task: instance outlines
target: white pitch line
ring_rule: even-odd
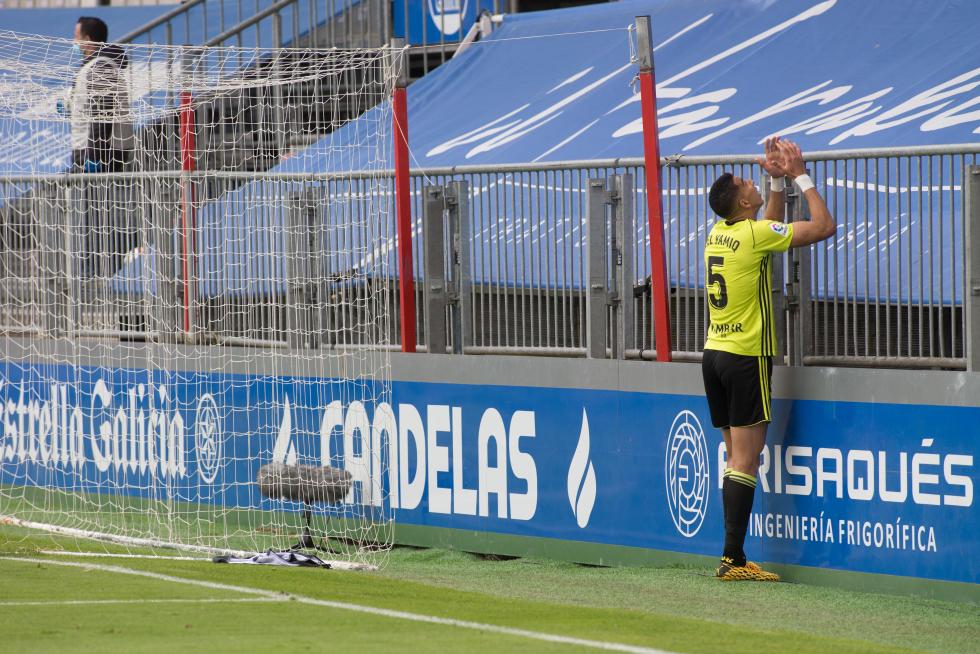
[[[114,599],[98,600],[61,600],[39,601],[0,601],[0,607],[26,607],[108,605],[125,604],[193,604],[200,603],[204,604],[219,603],[268,603],[289,601],[288,597],[284,596],[279,598],[267,598],[263,597],[245,598],[155,599],[136,599],[118,600]]]
[[[58,556],[93,558],[110,558],[172,560],[177,561],[196,561],[211,562],[210,558],[186,556],[149,555],[118,553],[78,552],[63,550],[39,550],[39,553],[47,555]]]
[[[175,583],[179,583],[201,587],[269,598],[278,598],[287,597],[283,593],[206,581],[179,577],[118,566],[84,562],[63,561],[51,559],[43,559],[27,557],[10,557],[2,556],[0,561],[13,561],[37,564],[43,564],[119,573]]]
[[[461,620],[335,601],[317,599],[298,595],[280,593],[261,589],[179,577],[123,567],[90,563],[21,557],[0,557],[0,561],[16,561],[34,564],[44,564],[119,573],[182,584],[257,596],[277,600],[286,599],[305,604],[423,623],[434,624],[554,643],[584,647],[601,650],[623,652],[630,654],[678,654],[665,650],[613,642],[592,640],[484,623]]]

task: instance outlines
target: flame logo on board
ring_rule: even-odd
[[[289,465],[294,465],[297,461],[297,455],[296,450],[291,440],[292,424],[291,406],[288,393],[285,398],[283,409],[283,415],[278,434],[273,448],[272,457],[272,461],[279,462]]]
[[[595,502],[597,491],[596,477],[593,465],[590,459],[590,434],[587,414],[584,408],[582,424],[579,440],[570,464],[567,481],[568,498],[579,528],[584,528],[588,525]]]

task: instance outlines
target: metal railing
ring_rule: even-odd
[[[377,0],[189,0],[119,39],[118,43],[154,43],[168,45],[225,46],[269,48],[379,47],[389,42],[391,33],[388,3]]]
[[[391,2],[387,0],[107,0],[113,6],[157,5],[172,7],[147,23],[112,40],[118,44],[140,43],[144,44],[278,48],[378,47],[389,43],[397,27],[404,37],[410,37],[411,78],[418,78],[446,61],[479,38],[488,36],[509,4],[499,0],[481,0],[478,6],[461,5],[454,8],[463,12],[458,18],[448,2],[445,8],[450,16],[432,14],[434,7],[442,9],[442,5],[415,1]],[[95,0],[0,0],[0,7],[13,8],[83,7],[104,4]],[[446,26],[458,24],[458,29],[447,33]]]
[[[173,317],[163,318],[161,312],[147,310],[152,299],[149,294],[116,292],[125,281],[115,275],[144,253],[157,250],[172,258],[176,250],[166,245],[172,237],[173,217],[179,213],[179,188],[173,178],[114,174],[106,175],[47,177],[38,179],[0,178],[0,211],[3,245],[0,254],[0,298],[0,322],[7,333],[40,332],[55,336],[81,336],[145,337],[148,332],[164,329],[163,325],[177,325]],[[166,266],[161,266],[158,273],[166,277]],[[146,321],[152,317],[157,321],[151,325]]]
[[[458,19],[447,2],[449,18],[433,14],[433,7],[442,8],[442,4],[403,0],[395,2],[388,0],[0,0],[0,7],[13,9],[78,8],[101,6],[173,6],[169,10],[149,22],[114,40],[118,43],[152,43],[170,45],[247,45],[262,47],[376,47],[390,42],[396,22],[406,38],[410,36],[412,53],[419,55],[419,67],[425,72],[451,58],[456,49],[475,34],[470,20],[484,12],[498,15],[508,10],[509,3],[498,0],[481,0],[478,7],[457,6],[466,14]],[[438,28],[461,21],[460,28],[450,32]],[[482,32],[489,33],[489,23],[483,23]],[[271,31],[278,31],[278,38],[270,36]]]
[[[108,5],[117,7],[124,6],[167,5],[178,4],[181,0],[0,0],[0,9],[11,9],[15,8],[32,9],[59,8],[75,8],[92,7]]]
[[[500,0],[482,0],[479,7],[462,6],[464,14],[457,30],[448,34],[436,26],[459,22],[456,18],[435,17],[428,2],[392,2],[381,0],[187,0],[180,5],[118,39],[118,43],[154,43],[172,45],[327,48],[332,47],[378,47],[389,43],[396,30],[403,36],[410,36],[409,54],[411,79],[421,77],[479,39],[489,35],[502,18],[500,14],[507,6]]]
[[[908,367],[964,367],[967,336],[963,305],[970,299],[965,278],[967,207],[963,194],[965,169],[976,163],[980,146],[966,145],[810,153],[806,159],[813,177],[839,224],[836,237],[778,258],[774,302],[784,320],[780,326],[783,353],[797,364],[885,365]],[[631,200],[637,236],[632,246],[636,284],[616,291],[635,300],[628,355],[649,357],[655,346],[652,336],[646,204],[641,159],[598,162],[570,162],[538,166],[465,167],[428,171],[417,177],[415,216],[422,215],[420,185],[464,181],[470,183],[473,232],[473,313],[468,336],[477,347],[520,352],[536,349],[583,356],[586,350],[585,261],[586,192],[589,180],[628,174],[634,180]],[[674,354],[680,358],[697,358],[706,338],[708,318],[704,296],[703,241],[715,218],[707,204],[707,189],[724,170],[760,181],[762,173],[752,156],[714,157],[672,157],[664,160],[663,188]],[[791,194],[787,211],[790,218],[802,219],[806,203]]]
[[[0,179],[4,239],[0,301],[2,330],[182,338],[181,312],[188,311],[195,340],[301,347],[395,346],[399,336],[391,171],[330,175],[239,172],[167,172]],[[415,170],[412,181],[418,345],[440,351],[576,356],[650,358],[657,344],[651,323],[648,232],[642,159]],[[977,179],[979,145],[811,153],[807,158],[810,173],[838,222],[838,233],[828,241],[776,257],[773,288],[782,360],[793,365],[855,365],[976,369],[980,343],[979,282],[980,192],[964,192]],[[662,172],[674,357],[688,360],[700,357],[708,322],[704,293],[703,241],[714,219],[707,205],[707,188],[723,170],[762,181],[753,156],[668,157]],[[181,183],[197,186],[192,234],[178,224]],[[805,203],[793,193],[788,195],[787,220],[804,219]],[[81,232],[114,221],[125,228],[85,239]],[[139,216],[138,225],[121,219]]]

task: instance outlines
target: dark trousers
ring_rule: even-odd
[[[126,153],[112,152],[98,163],[98,171],[90,174],[81,182],[72,182],[81,186],[78,196],[81,202],[79,209],[84,219],[78,224],[84,235],[81,241],[81,275],[86,278],[98,277],[105,278],[115,275],[123,264],[126,255],[139,244],[139,227],[138,204],[132,180],[115,177],[111,178],[100,173],[119,173],[132,169]],[[92,161],[85,151],[72,151],[72,172],[84,172],[86,161]]]

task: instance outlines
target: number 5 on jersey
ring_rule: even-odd
[[[728,298],[726,283],[722,274],[715,271],[715,267],[724,268],[724,258],[720,256],[710,256],[708,259],[708,268],[707,285],[709,289],[714,285],[716,286],[716,292],[709,290],[708,298],[712,307],[719,310],[723,309],[727,306]]]

